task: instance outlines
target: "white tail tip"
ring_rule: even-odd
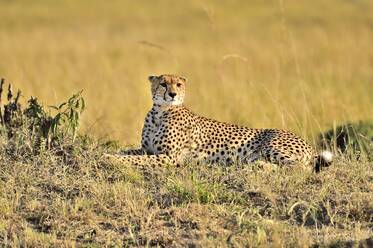
[[[323,158],[325,162],[329,163],[332,162],[333,158],[333,154],[329,151],[323,151],[319,154],[321,155],[319,156]]]

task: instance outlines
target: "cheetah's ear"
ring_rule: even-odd
[[[181,76],[179,78],[185,83],[189,80],[185,77]]]
[[[154,75],[150,75],[148,78],[149,81],[153,83],[158,79],[158,77]]]

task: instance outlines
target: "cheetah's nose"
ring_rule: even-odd
[[[176,93],[170,92],[168,93],[171,98],[174,98],[176,95]]]

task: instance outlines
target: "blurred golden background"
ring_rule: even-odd
[[[178,1],[166,0],[154,1],[38,0],[0,0],[0,75],[22,90],[24,102],[32,95],[38,97],[46,105],[56,104],[83,88],[87,106],[80,132],[93,134],[100,138],[118,139],[124,145],[139,144],[143,119],[151,105],[148,75],[167,73],[181,74],[189,78],[186,105],[195,112],[219,120],[255,127],[276,127],[291,130],[312,141],[319,132],[331,127],[335,123],[368,119],[373,116],[373,3],[369,0],[325,0],[303,1],[290,0],[258,1],[211,1]]]

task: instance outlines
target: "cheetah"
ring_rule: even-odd
[[[301,138],[290,132],[278,129],[257,129],[221,122],[197,115],[183,105],[186,90],[187,78],[175,75],[166,74],[157,76],[149,76],[151,87],[153,106],[146,116],[142,132],[141,149],[123,151],[119,154],[105,154],[109,158],[135,165],[161,166],[167,164],[180,165],[188,161],[196,161],[197,163],[218,164],[228,165],[237,162],[246,164],[258,161],[268,162],[279,165],[312,164],[317,172],[323,166],[328,166],[332,161],[332,152],[325,151],[319,154]]]

